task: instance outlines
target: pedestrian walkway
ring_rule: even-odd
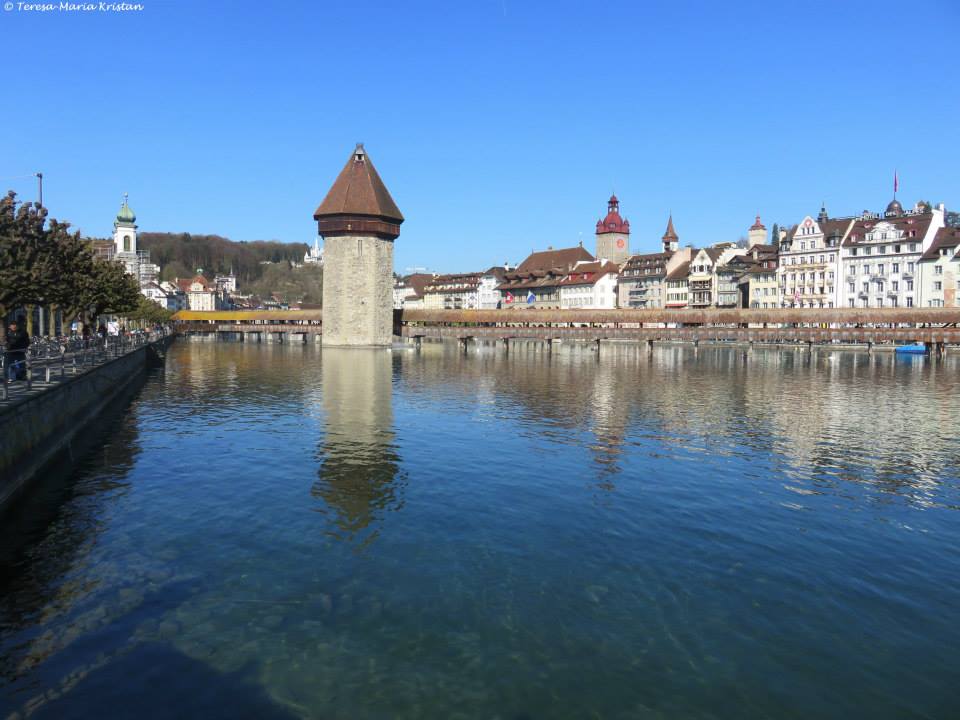
[[[90,347],[83,347],[81,340],[68,340],[63,343],[44,340],[33,345],[29,351],[25,379],[11,381],[7,379],[7,370],[4,360],[0,359],[0,413],[6,412],[29,399],[73,378],[163,337],[165,333],[149,332],[106,338],[105,342],[96,339]]]

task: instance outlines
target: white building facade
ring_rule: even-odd
[[[925,304],[922,299],[920,269],[921,258],[932,246],[938,231],[944,227],[944,209],[919,206],[906,213],[895,199],[882,215],[865,214],[855,221],[843,243],[842,262],[843,278],[841,307],[919,307]]]

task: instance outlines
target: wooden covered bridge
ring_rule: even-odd
[[[788,309],[758,310],[526,310],[395,310],[394,334],[418,342],[427,339],[451,339],[465,344],[476,340],[499,341],[508,346],[511,340],[533,340],[548,343],[566,340],[597,342],[616,340],[646,342],[711,342],[789,344],[861,344],[866,346],[923,343],[933,350],[943,351],[948,345],[960,345],[960,308],[920,308]],[[260,342],[318,342],[322,333],[322,310],[289,310],[285,311],[228,311],[206,312],[182,311],[173,316],[181,332]]]

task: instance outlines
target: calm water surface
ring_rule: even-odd
[[[922,358],[711,348],[612,349],[606,353],[470,350],[426,345],[421,353],[180,342],[124,414],[103,423],[106,445],[81,461],[67,483],[29,503],[0,530],[0,718],[196,717],[257,718],[955,718],[960,716],[960,432],[960,357]]]

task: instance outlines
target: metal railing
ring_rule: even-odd
[[[42,382],[48,384],[55,380],[63,380],[69,375],[77,375],[95,366],[108,362],[169,334],[165,328],[159,331],[140,331],[115,336],[84,338],[77,336],[54,338],[34,338],[25,352],[25,359],[11,362],[4,346],[0,344],[0,401],[9,400],[11,388],[17,383],[23,383],[28,392],[33,390],[34,383]]]

